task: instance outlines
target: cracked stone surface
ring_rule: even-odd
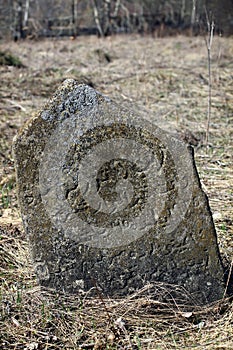
[[[202,190],[195,165],[192,148],[133,112],[126,110],[98,92],[86,85],[79,85],[73,80],[66,80],[43,109],[28,121],[14,140],[13,150],[17,175],[18,195],[23,223],[30,242],[31,254],[38,279],[41,285],[70,293],[75,293],[98,286],[105,296],[123,296],[132,293],[148,282],[163,282],[183,286],[193,297],[200,304],[220,299],[224,292],[223,269],[217,244],[216,234],[207,198]]]

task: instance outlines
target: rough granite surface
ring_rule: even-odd
[[[166,132],[132,112],[124,109],[89,86],[79,85],[73,80],[66,80],[43,109],[28,121],[14,140],[13,150],[17,175],[18,195],[23,223],[29,239],[32,258],[37,276],[41,285],[63,291],[73,293],[98,288],[107,296],[122,296],[132,293],[148,282],[163,282],[182,286],[191,293],[196,302],[202,304],[219,299],[223,296],[224,288],[223,270],[217,244],[216,234],[207,198],[202,190],[195,165],[193,152],[191,148]]]

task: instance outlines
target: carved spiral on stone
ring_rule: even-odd
[[[192,193],[190,185],[193,174],[190,157],[181,160],[173,150],[174,141],[177,143],[176,150],[185,146],[177,140],[172,140],[167,134],[148,122],[132,115],[122,115],[109,105],[105,110],[88,109],[77,114],[72,114],[57,126],[45,147],[39,173],[41,196],[45,207],[54,225],[68,237],[78,242],[92,247],[105,248],[112,248],[129,244],[154,230],[164,230],[171,233],[179,224],[188,208]],[[185,167],[187,171],[180,171]]]

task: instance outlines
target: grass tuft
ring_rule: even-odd
[[[20,68],[25,67],[21,61],[18,57],[14,55],[9,52],[5,51],[0,51],[0,65],[10,66],[14,66],[18,68]]]

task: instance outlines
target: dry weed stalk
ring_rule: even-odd
[[[232,275],[233,265],[233,260],[232,258],[230,265],[228,274],[227,278],[226,285],[223,297],[223,300],[226,296],[228,291],[228,289],[232,289],[231,288],[230,283],[231,284]],[[230,285],[230,287],[230,288],[229,287]]]
[[[206,18],[208,33],[208,37],[204,36],[207,49],[208,69],[208,104],[207,115],[206,134],[206,139],[205,141],[206,145],[206,149],[208,149],[209,135],[209,129],[211,117],[212,94],[212,81],[211,62],[211,50],[213,41],[214,33],[214,29],[215,25],[213,20],[210,21],[210,19],[206,9],[205,7]]]

